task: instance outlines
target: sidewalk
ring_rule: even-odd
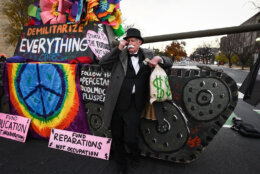
[[[213,66],[217,68],[229,68],[229,65],[227,64],[223,64],[225,65],[218,65],[220,66],[216,65],[211,65],[209,66]],[[232,65],[231,69],[243,70],[242,69],[242,67],[241,66],[233,65]],[[250,71],[250,67],[244,67],[243,71]],[[205,65],[207,65],[206,63]]]

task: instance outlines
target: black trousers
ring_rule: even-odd
[[[112,140],[115,153],[115,157],[118,164],[119,163],[123,168],[126,164],[126,158],[127,154],[125,148],[125,144],[128,148],[133,157],[139,157],[138,140],[137,135],[140,122],[140,119],[141,111],[137,110],[135,102],[135,97],[134,93],[131,97],[131,103],[128,109],[123,111],[117,108],[115,110],[113,115],[111,124],[112,136],[113,140]]]

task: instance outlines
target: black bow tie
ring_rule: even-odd
[[[130,57],[134,56],[132,57],[137,57],[139,55],[137,54],[129,54]]]

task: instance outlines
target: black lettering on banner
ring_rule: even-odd
[[[86,139],[87,138],[86,135],[79,133],[73,133],[71,136],[57,133],[54,133],[53,137],[54,141],[56,141],[68,143],[76,145],[80,145],[88,147],[93,147],[99,150],[103,149],[102,148],[102,144],[103,146],[102,142],[96,141],[94,141]]]
[[[75,148],[71,147],[67,147],[67,151],[69,152],[78,154],[83,155],[94,157],[98,157],[99,153],[99,152],[92,151],[80,149]]]
[[[4,120],[0,119],[0,128],[4,128],[10,130],[19,131],[17,132],[25,133],[27,128],[27,126],[23,124],[15,122],[17,119],[16,117],[9,116],[5,118],[11,119],[9,120]]]
[[[58,141],[58,138],[57,138],[59,134],[58,133],[54,133],[54,140]]]
[[[56,144],[56,149],[63,150],[65,150],[66,145],[60,145]]]
[[[13,115],[6,115],[6,119],[12,120],[15,121],[17,120],[17,116]]]
[[[102,142],[99,142],[97,148],[100,150],[102,146]]]
[[[69,142],[68,138],[69,140],[68,135],[64,135],[64,140],[62,141],[66,142],[68,140]]]
[[[3,131],[3,135],[9,136],[10,137],[14,137],[16,139],[20,141],[22,141],[26,138],[22,136],[22,135],[8,131]]]
[[[110,137],[107,142],[107,144],[111,143],[112,139]]]
[[[59,140],[60,142],[64,141],[64,135],[63,134],[59,134]]]
[[[74,138],[72,140],[72,144],[76,144],[76,140],[78,139]]]

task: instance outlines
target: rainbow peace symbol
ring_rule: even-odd
[[[79,105],[78,94],[75,82],[76,65],[66,64],[35,63],[29,63],[27,64],[8,64],[8,73],[10,97],[12,105],[18,113],[18,114],[26,117],[32,119],[32,127],[35,132],[44,137],[49,137],[51,128],[66,129],[74,121],[79,109]]]

